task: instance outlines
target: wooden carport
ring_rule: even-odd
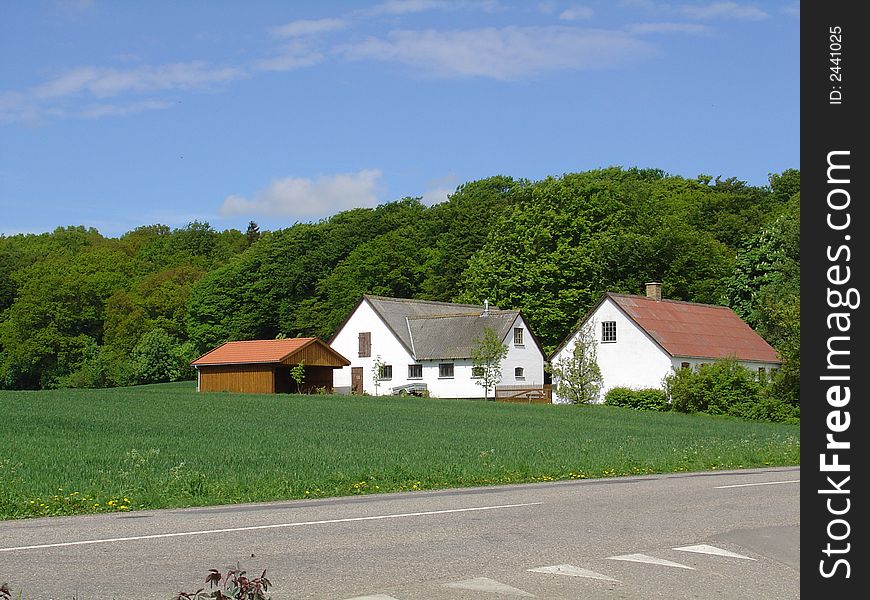
[[[332,390],[333,370],[350,365],[349,361],[318,338],[288,338],[286,339],[241,341],[228,342],[208,352],[191,363],[197,369],[197,391],[223,391],[247,393],[289,393],[293,392],[310,393],[317,389]],[[291,376],[291,369],[300,364],[304,366],[304,380],[300,390]]]

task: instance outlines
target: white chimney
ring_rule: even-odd
[[[661,290],[662,284],[657,282],[646,283],[646,297],[652,299],[656,301],[662,301],[662,295]]]

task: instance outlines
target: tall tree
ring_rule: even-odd
[[[256,222],[250,221],[245,234],[248,247],[260,239],[260,231],[259,227]]]

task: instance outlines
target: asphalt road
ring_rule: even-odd
[[[225,569],[239,564],[254,576],[266,569],[272,598],[343,600],[354,598],[386,600],[538,597],[552,599],[725,599],[784,600],[800,597],[799,540],[799,467],[575,481],[259,504],[0,522],[0,579],[24,600],[52,598],[86,600],[171,598],[178,592],[199,589],[209,568]]]

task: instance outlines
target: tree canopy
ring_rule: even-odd
[[[108,386],[189,377],[190,371],[179,366],[223,341],[305,335],[328,339],[364,293],[443,301],[490,302],[504,309],[521,309],[547,352],[559,344],[605,291],[642,293],[646,281],[662,281],[664,297],[731,306],[789,359],[790,391],[794,395],[799,364],[799,171],[771,174],[767,186],[752,186],[732,178],[701,176],[692,180],[651,169],[612,167],[532,181],[499,175],[463,184],[443,202],[429,206],[417,198],[404,198],[375,207],[347,210],[317,222],[289,224],[286,228],[263,232],[253,220],[245,231],[217,231],[208,223],[195,221],[176,230],[162,224],[144,225],[112,239],[86,227],[61,227],[50,233],[0,236],[0,386],[14,389],[65,386]]]

